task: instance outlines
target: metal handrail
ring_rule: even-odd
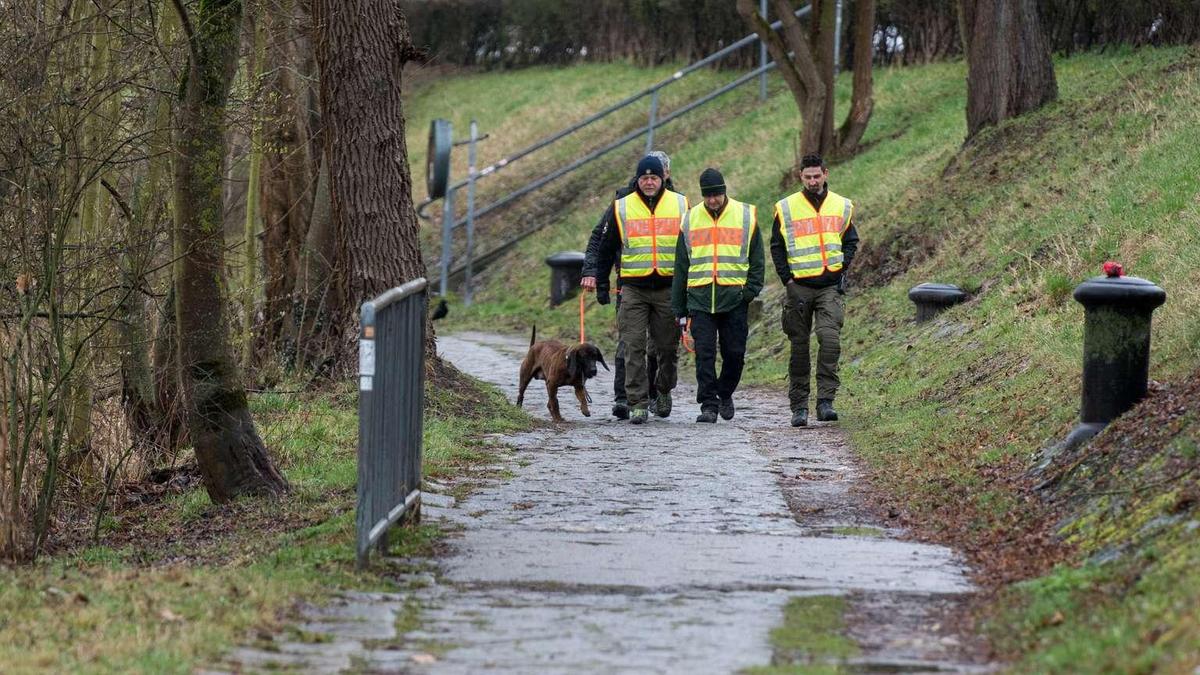
[[[478,171],[475,176],[475,180],[493,174],[526,156],[582,129],[607,116],[659,91],[663,88],[739,49],[760,40],[756,33],[752,33],[709,55],[675,72],[669,77],[646,88],[568,127],[542,139]],[[447,193],[468,186],[469,178],[454,183],[447,188]],[[793,12],[798,19],[811,13],[811,5],[807,5]],[[427,199],[416,208],[419,213],[435,200]],[[782,25],[782,21],[778,20],[770,24],[771,30],[778,30]],[[476,212],[477,217],[496,205],[492,204]],[[465,220],[455,222],[455,228],[463,224]],[[646,128],[640,133],[647,133]]]
[[[476,218],[515,199],[628,143],[647,133],[650,127],[648,125],[629,133],[613,142],[545,176],[536,180],[496,202],[475,212]],[[777,63],[773,61],[746,74],[658,120],[657,126],[662,126],[686,114],[696,108],[747,83],[756,77],[777,67]],[[534,227],[479,258],[479,262],[486,262],[492,254],[507,248],[542,228]],[[450,276],[456,276],[466,271],[467,263],[463,263],[449,271]],[[455,226],[465,223],[465,219],[460,222],[455,222]]]

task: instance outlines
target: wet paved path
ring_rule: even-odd
[[[326,634],[328,642],[292,657],[287,643],[270,651],[244,649],[233,655],[234,662],[250,667],[279,663],[311,670],[444,673],[504,672],[519,673],[728,673],[773,662],[768,633],[782,621],[784,603],[801,594],[844,594],[850,597],[850,634],[864,650],[856,665],[865,672],[968,671],[973,667],[954,661],[961,648],[940,626],[961,594],[971,590],[960,564],[947,549],[898,540],[861,508],[850,490],[857,476],[836,426],[791,429],[784,395],[753,391],[740,396],[734,421],[695,425],[694,388],[681,383],[672,416],[637,428],[608,416],[612,379],[604,370],[591,383],[593,417],[584,419],[568,389],[559,393],[566,422],[502,439],[516,450],[503,464],[511,476],[484,480],[462,503],[432,493],[425,502],[424,517],[456,524],[449,552],[410,594],[351,595],[328,607],[307,609],[305,631]],[[527,341],[485,334],[464,334],[439,338],[439,352],[461,369],[497,386],[515,401],[516,372]],[[421,608],[421,627],[399,636],[385,629],[414,597]],[[544,386],[535,380],[526,394],[525,408],[546,419]]]

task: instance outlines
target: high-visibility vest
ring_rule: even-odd
[[[652,213],[636,191],[614,202],[614,210],[622,242],[621,266],[620,277],[642,277],[651,275],[655,271],[664,276],[672,276],[674,271],[674,255],[682,219],[688,209],[687,198],[683,195],[664,189]]]
[[[819,276],[826,271],[839,271],[843,268],[842,235],[852,222],[853,208],[852,201],[829,190],[819,211],[815,210],[801,191],[777,202],[775,209],[776,218],[780,224],[780,229],[786,244],[789,266],[794,279]]]
[[[729,198],[718,218],[714,220],[704,204],[699,204],[688,211],[680,229],[689,255],[688,287],[698,287],[713,284],[732,286],[744,286],[747,281],[749,266],[749,253],[751,237],[756,236],[756,207]]]

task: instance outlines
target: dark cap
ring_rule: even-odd
[[[705,169],[700,176],[699,181],[702,196],[705,197],[726,194],[726,188],[723,176],[717,169],[709,167]]]
[[[662,162],[656,157],[647,155],[640,160],[637,166],[636,175],[639,178],[645,175],[654,175],[662,179],[664,178],[664,172]]]

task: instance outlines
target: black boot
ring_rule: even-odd
[[[808,420],[808,410],[805,408],[793,413],[791,420],[791,425],[794,427],[798,427],[807,426]]]
[[[702,410],[702,411],[696,419],[696,423],[717,423],[717,412],[710,409]]]
[[[735,415],[735,407],[732,398],[720,400],[719,407],[719,413],[721,418],[725,420],[732,420]]]
[[[618,419],[625,420],[629,418],[629,407],[625,401],[616,401],[612,407],[612,415]]]
[[[838,415],[833,407],[833,399],[819,399],[817,402],[817,420],[822,422],[829,421],[838,421]]]

